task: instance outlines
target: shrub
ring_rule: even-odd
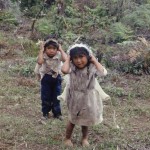
[[[21,39],[20,41],[25,51],[25,54],[30,57],[36,57],[39,49],[37,45],[31,40],[25,39]]]
[[[6,25],[6,24],[10,25],[8,24],[12,25],[16,25],[14,26],[18,25],[18,22],[14,15],[10,12],[6,11],[0,11],[0,24]]]
[[[148,28],[149,30],[150,26],[150,4],[146,4],[144,5],[140,5],[140,6],[136,8],[136,10],[131,13],[132,12],[127,13],[123,18],[122,21],[128,25],[129,25],[134,28],[136,27],[137,29],[137,27],[144,28]]]
[[[51,21],[44,18],[42,19],[41,19],[37,22],[36,27],[37,30],[44,35],[50,34],[54,34],[57,29],[55,25],[53,25]]]
[[[34,75],[34,70],[36,62],[36,58],[29,58],[25,60],[20,62],[20,63],[15,64],[12,66],[11,66],[9,70],[9,74],[11,74],[13,76],[19,75],[20,76],[29,77],[33,77]]]
[[[127,26],[120,22],[119,22],[112,24],[110,27],[111,39],[115,42],[120,42],[134,38],[133,37],[133,32],[129,26]]]

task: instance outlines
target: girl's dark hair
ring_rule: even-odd
[[[46,48],[47,47],[50,45],[51,45],[57,48],[58,49],[59,49],[59,45],[58,42],[52,39],[50,39],[46,41],[44,47],[44,51]]]
[[[70,57],[72,61],[73,57],[77,56],[78,55],[84,54],[87,58],[89,60],[90,57],[89,52],[85,47],[75,47],[71,49],[70,52]]]

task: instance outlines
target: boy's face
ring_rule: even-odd
[[[86,67],[86,66],[88,62],[88,60],[86,56],[87,55],[82,54],[74,56],[72,60],[74,65],[78,68],[80,69],[84,69],[82,68]]]
[[[57,48],[52,45],[50,45],[45,48],[45,53],[50,57],[54,57],[57,53]]]

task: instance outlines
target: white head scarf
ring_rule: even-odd
[[[86,49],[87,49],[87,50],[91,56],[91,54],[93,54],[90,47],[89,47],[85,44],[81,43],[79,44],[75,44],[69,47],[68,51],[66,52],[69,54],[70,54],[70,50],[76,47],[82,47]]]

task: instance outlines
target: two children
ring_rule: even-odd
[[[55,118],[59,118],[61,116],[61,112],[59,100],[58,101],[57,96],[60,97],[61,82],[60,71],[60,64],[61,60],[65,61],[61,69],[62,73],[69,74],[69,81],[65,89],[64,96],[65,100],[66,98],[69,116],[69,120],[67,126],[65,140],[65,145],[70,146],[74,146],[71,140],[71,136],[75,125],[81,126],[82,130],[82,138],[81,142],[82,146],[89,146],[88,137],[88,127],[102,122],[103,118],[102,116],[103,108],[102,99],[109,98],[109,96],[102,90],[97,81],[96,76],[100,77],[106,75],[107,73],[106,69],[102,66],[92,54],[90,50],[86,45],[80,44],[76,44],[69,48],[69,56],[67,56],[58,43],[54,40],[50,39],[43,44],[39,53],[38,58],[38,63],[41,67],[39,71],[42,77],[41,82],[41,90],[42,108],[43,116],[48,118],[48,114],[51,108]]]

